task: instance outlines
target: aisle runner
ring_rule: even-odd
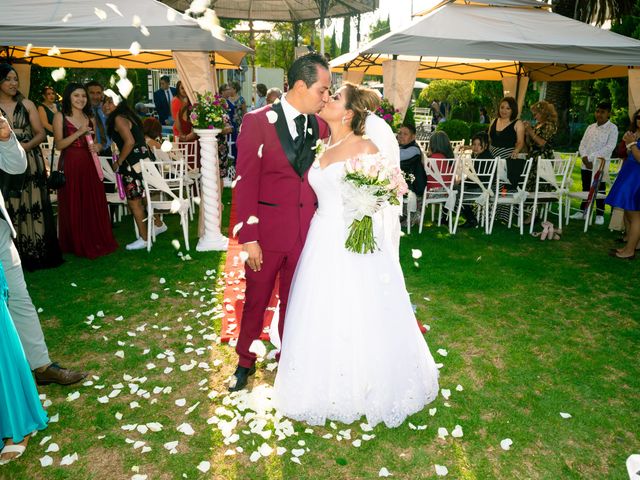
[[[237,239],[232,236],[232,228],[237,224],[235,204],[233,201],[231,207],[229,226],[229,243],[225,266],[224,314],[220,334],[222,342],[229,342],[238,338],[240,329],[246,284],[244,278],[244,266],[239,257],[242,248]],[[278,283],[277,281],[264,319],[262,340],[269,340],[269,329],[278,301],[277,297]]]

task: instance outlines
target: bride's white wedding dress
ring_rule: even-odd
[[[343,217],[341,179],[344,173],[344,162],[333,163],[321,169],[317,159],[309,171],[309,182],[318,196],[318,208],[313,219],[293,280],[287,308],[282,350],[275,382],[275,404],[284,416],[321,426],[328,419],[350,424],[365,415],[370,426],[383,422],[389,427],[399,426],[407,416],[419,411],[438,395],[438,370],[417,325],[399,264],[388,251],[383,250],[370,254],[351,253],[344,247],[349,225]]]

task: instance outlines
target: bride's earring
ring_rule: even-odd
[[[341,124],[344,125],[345,123],[345,119],[346,115],[343,115],[342,119],[341,120]]]

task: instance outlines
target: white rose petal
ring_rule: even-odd
[[[179,407],[184,407],[186,404],[186,399],[182,398],[175,400],[175,405]]]
[[[439,427],[438,430],[438,437],[442,439],[449,435],[449,434],[446,428],[442,427]]]
[[[259,454],[264,457],[268,457],[273,452],[273,448],[266,443],[263,443],[258,449]]]
[[[103,10],[96,7],[94,10],[95,15],[101,20],[105,20],[107,17],[107,13]]]
[[[233,237],[236,237],[239,231],[243,226],[243,222],[239,222],[233,227],[232,234]]]
[[[77,400],[80,396],[80,392],[78,391],[70,393],[67,396],[66,401],[71,402]]]
[[[463,386],[459,384],[456,386],[456,390],[460,392],[464,390]]]
[[[446,466],[438,465],[436,463],[435,468],[435,469],[437,476],[445,476],[448,474],[448,470]]]
[[[242,251],[240,252],[239,253],[239,257],[242,262],[246,262],[249,257],[249,256],[248,252]]]
[[[438,349],[437,352],[439,354],[442,356],[446,357],[448,354],[447,350],[443,349]]]
[[[47,52],[48,57],[49,56],[53,56],[60,55],[61,53],[58,47],[54,45],[54,46],[50,48]],[[73,286],[75,286],[74,284]]]
[[[114,355],[120,358],[124,358],[125,355],[123,351],[122,350],[118,350],[120,351],[117,351]]]
[[[49,418],[49,423],[57,423],[59,420],[59,414],[55,414]]]
[[[250,346],[249,351],[250,352],[255,353],[258,357],[263,358],[266,354],[266,347],[262,341],[258,340],[254,340]]]
[[[503,450],[510,450],[510,448],[513,443],[513,442],[510,438],[506,438],[506,439],[501,440],[500,445]]]
[[[412,249],[411,252],[412,258],[416,260],[421,258],[422,256],[422,251],[418,249]]]
[[[269,123],[273,124],[277,121],[278,117],[278,115],[275,111],[271,110],[266,113],[266,115],[269,122]]]
[[[448,400],[450,398],[451,394],[451,390],[449,389],[441,389],[441,393],[444,399]]]
[[[141,24],[141,19],[138,15],[134,15],[132,18],[132,26],[136,27],[137,29]]]
[[[261,144],[258,149],[258,150],[257,154],[258,158],[262,158],[262,153],[264,144]]]
[[[62,19],[62,23],[66,23],[72,18],[72,14],[71,13],[67,13]]]
[[[40,461],[42,467],[47,467],[52,465],[53,463],[53,459],[51,456],[47,455],[46,455],[38,460]]]
[[[180,243],[177,239],[173,239],[171,243],[173,247],[177,250],[180,250]]]
[[[68,455],[64,456],[60,463],[60,466],[67,466],[72,464],[76,461],[78,460],[78,454],[74,452],[73,454]]]
[[[260,222],[259,221],[258,217],[254,216],[250,216],[247,220],[247,224],[250,225],[256,224]]]
[[[177,427],[177,431],[186,435],[190,436],[194,435],[195,432],[191,426],[187,423],[184,423]]]
[[[132,55],[136,56],[139,55],[141,50],[141,46],[139,42],[135,41],[130,45],[129,50],[129,51]]]
[[[301,448],[299,449],[292,449],[291,452],[295,457],[299,457],[302,456],[305,452],[305,450]]]
[[[116,5],[111,3],[106,3],[105,5],[110,8],[117,14],[122,17],[123,17],[123,14],[121,13]]]
[[[259,460],[261,458],[261,454],[257,451],[253,451],[255,452],[252,452],[249,458],[251,462],[255,462]]]
[[[386,467],[382,467],[379,472],[378,476],[381,477],[387,477],[392,476],[392,475]]]
[[[452,431],[451,434],[452,437],[457,438],[461,438],[463,435],[463,430],[461,426],[460,425],[456,425]]]
[[[66,70],[62,67],[59,68],[51,72],[51,76],[54,81],[57,82],[65,78],[66,74]]]
[[[437,408],[430,408],[429,410],[429,414],[430,416],[434,416],[436,414],[437,410]]]
[[[564,412],[560,412],[560,416],[564,419],[567,419],[572,418],[572,415],[568,413]]]
[[[203,473],[207,473],[210,470],[211,466],[210,462],[208,461],[203,461],[198,464],[197,469]]]
[[[119,91],[124,98],[128,98],[129,95],[133,89],[133,85],[131,81],[127,78],[123,78],[116,82],[116,85]]]
[[[279,456],[283,455],[288,450],[284,447],[277,447],[276,450],[276,454]]]
[[[158,294],[154,292],[155,293],[151,293],[150,297],[152,300],[156,300],[160,297],[159,296]]]
[[[360,439],[357,439],[353,441],[352,444],[355,447],[360,447],[362,442],[361,441]]]
[[[46,448],[45,453],[54,453],[59,451],[60,449],[59,445],[57,443],[53,443],[53,442],[49,444],[47,450]]]
[[[161,145],[161,150],[164,152],[170,152],[173,148],[173,143],[168,140],[164,140],[162,144]]]
[[[167,8],[167,16],[166,14],[167,21],[172,22],[174,22],[176,18],[176,14],[177,12],[171,8]]]

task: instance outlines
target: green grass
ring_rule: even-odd
[[[426,409],[408,419],[415,425],[426,425],[426,430],[411,430],[407,422],[396,429],[374,428],[375,438],[356,448],[348,440],[322,439],[322,434],[335,431],[329,426],[304,434],[305,425],[296,424],[297,435],[280,442],[270,439],[268,443],[294,449],[301,438],[309,449],[296,466],[287,455],[249,462],[249,453],[264,441],[241,433],[245,453],[226,458],[221,435],[206,423],[223,396],[210,400],[198,383],[206,379],[206,387],[224,392],[223,380],[234,371],[236,358],[232,348],[203,340],[201,335],[218,331],[219,322],[199,313],[213,308],[217,274],[206,275],[206,270],[218,270],[224,255],[190,251],[191,261],[181,261],[169,241],[181,233],[174,219],[150,253],[123,251],[92,261],[70,257],[61,268],[26,275],[35,305],[43,308],[42,323],[53,358],[65,365],[88,368],[106,388],[52,386],[39,389],[53,402],[49,414],[60,413],[60,420],[33,439],[24,457],[0,469],[0,479],[131,479],[134,466],[153,479],[207,478],[260,479],[375,479],[383,466],[400,479],[436,478],[434,464],[447,465],[450,479],[625,479],[625,458],[640,451],[640,376],[638,367],[640,336],[639,275],[637,262],[621,262],[606,256],[615,234],[595,225],[584,235],[581,222],[572,222],[560,241],[543,242],[498,225],[490,237],[475,229],[450,236],[446,229],[431,226],[402,240],[401,257],[408,287],[421,322],[431,326],[426,338],[437,361],[442,362],[440,385],[453,391],[447,404],[441,397],[432,404],[438,411],[432,418]],[[46,447],[38,444],[46,434],[61,446],[53,466],[44,469],[38,465]],[[122,374],[149,377],[141,387],[152,392],[149,400],[130,394]],[[121,425],[154,422],[164,425],[160,433],[123,432]],[[129,217],[115,229],[120,244],[133,240]],[[463,427],[464,437],[438,439],[438,426],[452,430],[457,423]],[[176,354],[173,373],[162,373],[169,361],[154,357],[168,348]],[[178,369],[193,358],[210,363],[212,371]],[[108,394],[118,382],[126,388],[107,404],[97,403],[97,397]],[[77,452],[80,460],[68,468],[58,466],[63,455]],[[144,455],[124,439],[144,440],[153,449]],[[197,433],[191,438],[175,431],[176,426],[188,421]],[[260,368],[253,385],[273,381],[273,374]],[[103,310],[106,317],[94,320],[97,330],[84,323],[87,316]],[[170,456],[162,445],[179,439],[178,454]],[[202,475],[195,467],[207,458],[213,463],[210,472]],[[414,266],[409,249],[423,250],[418,267]],[[502,451],[499,442],[506,437],[514,440],[510,451]],[[65,401],[68,392],[81,391],[81,397],[71,404]],[[170,394],[152,394],[154,386],[173,387]],[[210,348],[199,357],[184,348]],[[184,397],[187,405],[179,409],[173,402]],[[191,414],[185,415],[186,408],[201,402]],[[142,408],[129,409],[130,401],[138,401]],[[442,347],[449,352],[445,358],[435,352]],[[562,419],[558,412],[570,412],[572,419]],[[221,366],[213,368],[213,359],[224,360]],[[144,366],[152,361],[157,367],[151,371]],[[159,300],[150,300],[151,291],[159,294]],[[120,422],[114,416],[117,411],[125,416]],[[124,360],[113,355],[123,349]],[[174,290],[188,292],[187,299]]]

